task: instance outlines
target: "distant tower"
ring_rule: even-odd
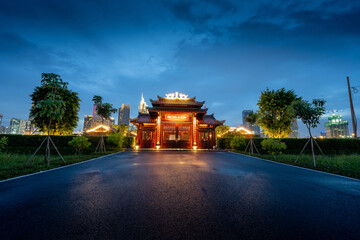
[[[142,92],[141,99],[139,106],[139,113],[148,113],[148,106],[145,101],[143,97],[143,93]]]
[[[289,138],[298,138],[300,137],[299,132],[297,119],[294,119],[292,123],[291,129],[292,131],[289,136]]]
[[[122,104],[121,108],[119,108],[118,121],[118,125],[123,125],[121,124],[129,125],[130,111],[130,105],[128,104]]]
[[[0,113],[0,125],[1,127],[3,116],[3,114]]]

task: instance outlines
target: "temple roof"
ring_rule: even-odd
[[[130,119],[130,122],[133,123],[156,123],[156,117],[152,116],[149,114],[147,114],[139,113],[138,117],[133,119]]]
[[[175,108],[175,106],[173,107],[156,107],[148,108],[148,110],[150,113],[153,112],[188,112],[197,113],[201,113],[205,114],[206,113],[208,109],[195,108],[185,107],[178,108],[177,105]]]
[[[198,119],[198,123],[200,124],[217,125],[222,125],[225,121],[226,120],[220,121],[215,119],[214,114],[209,114],[211,115],[205,115],[201,117],[203,118]]]
[[[169,98],[165,97],[157,96],[158,98],[159,99],[155,100],[150,99],[151,103],[152,103],[153,107],[160,106],[189,106],[194,107],[201,108],[205,102],[205,101],[200,102],[196,101],[196,97],[190,98]]]

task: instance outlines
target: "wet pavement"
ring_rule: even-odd
[[[175,151],[171,152],[125,152],[65,168],[0,183],[0,239],[360,239],[360,181],[337,176],[279,164],[236,154],[223,152],[190,152]]]

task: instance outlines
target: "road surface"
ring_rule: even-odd
[[[125,152],[52,171],[0,183],[0,239],[6,239],[360,239],[360,181],[324,173],[288,166],[233,153],[217,152],[163,151],[165,152]]]

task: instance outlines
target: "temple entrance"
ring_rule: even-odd
[[[155,134],[154,129],[144,129],[142,132],[142,143],[141,147],[144,148],[151,148],[155,146]]]
[[[164,124],[163,127],[163,148],[191,148],[191,144],[190,137],[191,136],[190,125],[189,123],[179,123],[177,124],[174,123],[170,124]]]

